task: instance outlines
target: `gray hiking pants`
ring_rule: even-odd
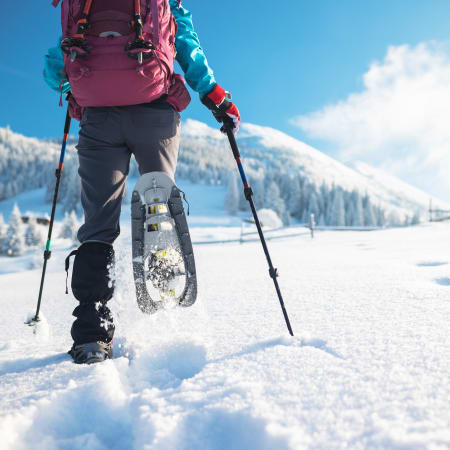
[[[78,231],[78,240],[82,243],[90,241],[97,241],[112,244],[120,233],[119,221],[121,206],[131,155],[135,156],[141,174],[156,171],[166,172],[173,180],[175,173],[179,146],[180,124],[180,115],[167,102],[119,107],[87,107],[80,124],[79,141],[77,147],[79,159],[79,173],[81,180],[81,199],[85,217],[85,222]]]

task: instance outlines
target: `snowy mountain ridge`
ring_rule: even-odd
[[[310,182],[318,187],[325,183],[329,188],[334,184],[348,191],[356,190],[362,194],[367,193],[377,203],[388,210],[396,209],[399,214],[413,214],[418,210],[427,210],[430,200],[448,209],[448,205],[415,187],[381,170],[359,161],[346,165],[310,146],[278,130],[253,124],[243,123],[241,129],[238,140],[244,157],[244,163],[252,160],[263,154],[265,159],[270,162],[277,160],[282,162],[293,171],[302,173]],[[202,142],[221,148],[226,139],[220,132],[200,122],[189,119],[183,125],[183,137]]]

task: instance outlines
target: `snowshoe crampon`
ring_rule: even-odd
[[[162,308],[170,306],[190,306],[195,302],[197,294],[197,286],[195,264],[192,246],[180,192],[170,177],[161,172],[151,172],[141,176],[134,189],[132,197],[132,236],[133,270],[138,304],[141,310],[145,313],[151,314]]]

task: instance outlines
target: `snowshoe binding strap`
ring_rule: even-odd
[[[70,259],[72,256],[76,256],[78,252],[78,249],[77,249],[75,250],[74,250],[66,257],[65,262],[66,280],[66,292],[64,293],[68,294],[68,277],[70,265]]]
[[[197,281],[194,254],[188,226],[179,189],[174,185],[168,204],[171,215],[175,221],[176,225],[176,231],[182,252],[186,274],[186,283],[183,292],[180,297],[179,301],[179,305],[185,307],[191,306],[195,303],[197,296]]]
[[[93,0],[86,0],[81,16],[77,22],[77,33],[72,37],[68,37],[64,38],[61,42],[61,48],[63,52],[70,56],[70,61],[73,62],[78,58],[82,58],[87,57],[91,50],[85,39],[85,33],[89,26],[89,16],[92,6]]]
[[[183,199],[187,206],[187,216],[191,215],[190,214],[190,205],[186,197],[186,196],[185,192],[178,188],[179,191],[182,195]]]
[[[135,14],[133,23],[136,35],[134,40],[126,44],[124,49],[130,58],[138,60],[139,64],[141,65],[144,59],[150,59],[153,55],[153,50],[155,50],[155,47],[152,42],[145,40],[143,36],[143,24],[142,20],[141,11],[140,0],[134,0],[135,10]]]
[[[113,355],[112,346],[112,342],[107,343],[103,342],[94,342],[90,343],[74,345],[68,353],[73,359],[74,363],[79,364],[91,364],[105,361],[107,359],[112,359]]]

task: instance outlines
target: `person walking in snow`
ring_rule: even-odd
[[[141,174],[157,171],[165,173],[173,179],[176,168],[180,136],[180,113],[191,101],[182,77],[174,73],[174,60],[178,61],[191,88],[199,94],[203,103],[217,115],[217,111],[233,119],[235,133],[240,129],[240,117],[238,108],[228,100],[228,94],[216,81],[193,26],[191,13],[177,0],[62,0],[61,9],[63,39],[57,47],[50,49],[45,59],[44,76],[46,82],[53,89],[69,94],[71,116],[80,120],[79,140],[77,145],[82,192],[81,197],[85,220],[78,232],[79,247],[75,256],[72,279],[72,291],[79,304],[72,313],[76,318],[70,330],[74,343],[70,353],[76,363],[85,363],[101,361],[112,356],[112,341],[115,329],[111,312],[107,305],[114,292],[114,282],[110,276],[114,260],[113,243],[120,233],[119,218],[131,154],[135,156]],[[61,0],[53,0],[53,5],[57,7]]]

